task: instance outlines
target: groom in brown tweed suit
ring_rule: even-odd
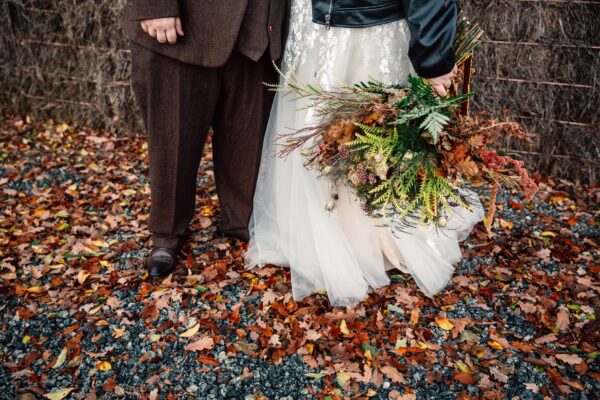
[[[271,61],[281,59],[286,34],[288,7],[288,0],[129,0],[126,11],[127,31],[132,40],[132,86],[142,111],[148,134],[150,169],[151,201],[149,228],[153,236],[153,249],[147,263],[150,276],[166,276],[176,268],[178,251],[188,234],[188,226],[194,214],[197,171],[208,131],[213,128],[213,155],[216,186],[221,205],[221,233],[244,240],[248,240],[248,226],[261,153],[263,137],[273,98],[261,83],[278,80]]]

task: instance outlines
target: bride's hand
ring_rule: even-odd
[[[455,77],[458,72],[458,67],[455,65],[452,71],[449,73],[439,77],[426,79],[433,87],[434,90],[439,96],[444,97],[447,95],[447,89],[449,89],[451,85],[451,81],[453,77]]]

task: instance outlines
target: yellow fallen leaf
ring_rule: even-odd
[[[39,208],[34,211],[33,216],[38,217],[39,217],[47,213],[47,210],[43,208]]]
[[[98,263],[102,266],[108,268],[112,267],[112,264],[110,262],[103,260],[102,260]]]
[[[199,330],[200,326],[200,324],[195,324],[193,327],[187,330],[179,336],[185,338],[190,338],[194,336]]]
[[[74,389],[75,388],[65,388],[67,389],[63,389],[51,392],[46,394],[44,397],[50,400],[61,400],[68,396]]]
[[[154,343],[160,341],[162,337],[162,335],[154,333],[153,333],[149,335],[149,337],[150,341]]]
[[[343,387],[350,378],[350,374],[347,372],[338,372],[336,375],[336,380],[339,386],[342,387]]]
[[[454,326],[447,318],[435,318],[435,321],[438,326],[439,327],[444,330],[450,331],[451,330],[455,327]]]
[[[509,221],[507,221],[503,219],[499,219],[499,222],[501,227],[509,230],[513,228],[513,223]]]
[[[312,343],[306,343],[304,346],[310,355],[311,354],[312,354],[314,350],[314,344]]]
[[[22,339],[22,343],[24,344],[28,344],[30,342],[31,338],[31,336],[27,335],[25,335]]]
[[[97,364],[96,364],[95,368],[100,371],[108,371],[112,370],[112,365],[107,361],[102,361]]]
[[[59,368],[66,360],[68,352],[67,348],[65,346],[61,352],[58,357],[56,363],[51,367],[54,369]]]
[[[348,335],[350,334],[350,332],[347,326],[345,319],[343,319],[340,324],[340,330],[343,334]]]
[[[555,237],[556,235],[556,233],[551,231],[545,231],[541,233],[542,236],[547,237]]]
[[[499,342],[495,341],[488,341],[488,345],[492,348],[496,350],[503,350],[504,348]]]
[[[85,282],[91,274],[89,271],[85,270],[81,270],[78,274],[77,279],[80,285],[84,285]]]
[[[410,320],[410,324],[413,326],[417,325],[419,319],[420,311],[420,307],[417,306],[412,310]]]
[[[458,361],[455,361],[455,364],[461,372],[465,373],[472,374],[473,372],[470,367],[461,361],[460,360],[456,360]]]
[[[246,279],[253,279],[257,277],[253,274],[248,272],[243,272],[241,276]]]
[[[27,289],[27,292],[31,293],[38,294],[43,292],[43,288],[39,286],[34,286],[36,287],[31,287]]]

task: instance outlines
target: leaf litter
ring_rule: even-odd
[[[567,181],[538,178],[542,191],[532,204],[524,204],[508,193],[501,194],[494,237],[490,238],[480,226],[462,247],[464,258],[459,264],[452,284],[433,300],[423,297],[410,277],[394,272],[390,286],[372,292],[369,298],[354,309],[331,308],[324,294],[316,294],[300,302],[292,300],[289,271],[276,265],[248,271],[243,268],[244,244],[215,236],[219,213],[210,152],[205,153],[198,180],[198,210],[186,255],[177,273],[159,283],[148,280],[142,268],[150,246],[146,224],[150,207],[145,138],[123,137],[64,124],[12,118],[1,123],[0,210],[0,390],[12,398],[34,396],[49,398],[178,398],[182,396],[209,398],[383,398],[398,399],[425,398],[592,398],[600,389],[599,341],[600,191],[597,187],[581,187]]]

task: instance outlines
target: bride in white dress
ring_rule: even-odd
[[[386,270],[396,268],[411,275],[424,295],[432,297],[447,285],[461,256],[459,244],[484,216],[479,202],[470,209],[456,208],[444,229],[435,229],[430,226],[420,226],[399,232],[386,225],[384,221],[372,219],[363,212],[359,201],[347,187],[336,191],[339,196],[332,212],[325,208],[331,200],[334,189],[328,179],[305,167],[305,157],[298,151],[285,158],[278,157],[278,136],[317,123],[314,109],[306,108],[306,101],[294,101],[280,92],[276,97],[267,129],[250,225],[250,243],[245,257],[248,268],[270,264],[290,267],[294,300],[298,301],[315,292],[326,292],[332,306],[353,306],[367,297],[370,288],[380,288],[390,283]],[[404,19],[364,28],[327,27],[313,22],[311,0],[293,0],[290,30],[282,67],[283,74],[295,73],[301,82],[319,84],[326,89],[373,79],[388,83],[403,83],[414,70],[408,55],[410,36],[409,26]]]

